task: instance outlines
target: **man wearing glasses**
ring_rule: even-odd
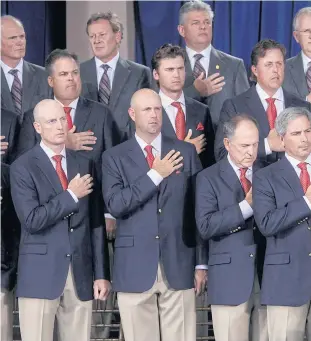
[[[293,35],[296,41],[301,47],[301,51],[298,55],[287,60],[286,65],[285,78],[283,86],[287,91],[292,93],[306,101],[311,102],[311,7],[305,7],[298,11],[294,18],[293,25]]]

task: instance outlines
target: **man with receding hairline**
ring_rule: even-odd
[[[57,320],[59,341],[77,340],[86,341],[90,340],[92,307],[92,298],[106,300],[110,290],[108,258],[106,260],[107,248],[102,210],[102,199],[93,162],[64,147],[68,131],[68,125],[65,112],[59,102],[52,100],[43,100],[34,108],[34,128],[41,137],[41,142],[18,158],[11,166],[10,174],[12,198],[21,226],[21,240],[19,252],[17,287],[16,293],[19,303],[19,315],[22,341],[53,341],[54,320]]]
[[[188,143],[161,135],[162,117],[162,105],[159,95],[148,89],[141,89],[133,95],[128,113],[135,124],[136,132],[133,138],[105,152],[102,159],[103,194],[108,211],[117,219],[117,227],[113,273],[113,288],[118,294],[118,303],[126,341],[170,341],[174,340],[185,341],[195,341],[196,335],[195,291],[198,295],[205,289],[206,279],[195,274],[195,266],[206,264],[205,250],[197,243],[193,205],[194,201],[194,176],[202,168],[194,146]]]
[[[1,16],[1,104],[2,108],[15,112],[18,116],[20,123],[22,122],[24,112],[33,108],[40,100],[51,97],[51,91],[47,82],[47,75],[43,67],[24,61],[26,49],[26,36],[22,22],[18,19],[9,15]]]

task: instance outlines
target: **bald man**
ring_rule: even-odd
[[[43,100],[34,109],[34,127],[37,133],[41,135],[41,142],[20,157],[11,165],[10,176],[12,198],[21,226],[21,240],[19,254],[17,288],[16,294],[19,302],[19,315],[22,341],[52,341],[55,317],[57,320],[59,341],[77,340],[86,341],[90,340],[92,305],[93,298],[105,300],[110,290],[108,259],[105,258],[107,246],[102,214],[102,198],[91,161],[65,148],[65,142],[68,130],[66,116],[61,105],[53,100]]]
[[[175,139],[171,139],[161,135],[162,115],[162,105],[159,95],[148,89],[141,89],[134,94],[128,112],[136,127],[135,137],[104,152],[102,162],[103,186],[103,194],[108,211],[117,219],[117,227],[113,274],[113,290],[118,293],[118,302],[126,341],[173,341],[196,341],[196,329],[195,293],[200,294],[205,286],[206,270],[196,269],[196,265],[204,268],[206,261],[203,248],[196,243],[196,232],[193,206],[194,177],[202,168],[194,145]]]
[[[24,112],[34,108],[37,103],[43,99],[50,98],[52,92],[48,84],[45,69],[39,66],[25,61],[24,59],[26,51],[26,36],[22,22],[18,19],[9,15],[1,16],[1,103],[1,107],[17,114],[20,124],[23,119]]]

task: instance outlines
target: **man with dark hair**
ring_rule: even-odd
[[[93,14],[87,22],[86,30],[94,56],[93,58],[81,64],[81,76],[83,84],[83,95],[88,98],[108,105],[112,113],[120,134],[122,142],[127,139],[132,135],[132,126],[127,111],[130,105],[130,100],[134,92],[142,88],[151,88],[151,76],[149,68],[139,64],[121,58],[119,54],[119,49],[123,36],[123,26],[118,17],[115,13],[107,12]]]
[[[287,91],[292,93],[304,100],[311,102],[311,7],[306,7],[299,10],[296,14],[293,21],[293,35],[295,40],[301,47],[301,52],[297,55],[287,60],[286,65],[284,82],[283,86]]]
[[[211,44],[213,31],[212,27],[213,23],[214,13],[209,5],[199,0],[194,1],[187,1],[180,9],[178,30],[180,35],[184,38],[186,45],[186,61],[185,65],[186,71],[186,77],[184,91],[186,95],[202,102],[208,105],[210,110],[215,130],[217,127],[221,108],[224,101],[229,98],[236,96],[245,91],[250,87],[247,79],[247,75],[244,64],[242,60],[215,49]]]
[[[1,103],[1,107],[17,114],[20,123],[22,122],[24,113],[35,106],[40,100],[51,97],[51,90],[48,85],[47,80],[47,75],[43,67],[24,61],[26,49],[26,36],[23,25],[19,19],[9,15],[1,16]]]
[[[213,327],[216,341],[267,341],[266,311],[264,306],[260,306],[260,290],[259,283],[262,273],[262,267],[265,250],[265,241],[254,224],[252,202],[252,175],[261,166],[256,162],[259,138],[258,125],[253,117],[245,115],[236,115],[224,124],[224,144],[229,156],[203,171],[197,176],[196,191],[196,219],[199,232],[202,238],[209,242],[209,257],[208,296],[211,307],[213,322]]]
[[[215,156],[217,161],[228,155],[223,143],[224,134],[223,129],[223,124],[232,117],[241,113],[246,113],[254,117],[257,121],[259,125],[259,142],[258,157],[263,161],[270,163],[277,161],[283,154],[284,148],[278,135],[275,130],[274,126],[276,118],[284,108],[300,106],[310,108],[308,103],[289,93],[281,87],[284,79],[285,57],[286,51],[283,45],[271,39],[266,39],[257,43],[253,49],[251,55],[252,70],[253,78],[256,79],[257,84],[238,96],[231,99],[226,100],[221,111],[219,125],[216,133],[215,146]]]
[[[181,47],[169,44],[165,44],[156,51],[152,58],[152,63],[153,75],[158,84],[160,90],[159,95],[161,99],[163,108],[163,116],[162,133],[167,136],[179,139],[194,144],[201,161],[204,168],[214,163],[214,132],[211,118],[209,110],[207,106],[189,97],[184,97],[183,89],[185,78],[185,52]]]

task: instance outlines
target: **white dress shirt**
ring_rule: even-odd
[[[277,117],[285,108],[284,94],[281,86],[272,97],[272,98],[276,99],[274,103],[277,111]],[[265,111],[267,111],[268,105],[266,99],[270,98],[270,97],[261,87],[257,82],[256,86],[256,90],[263,106]],[[272,152],[267,139],[266,137],[264,140],[265,145],[265,149],[266,155],[268,155],[272,154]]]
[[[63,169],[65,173],[67,178],[68,178],[67,168],[66,151],[64,146],[63,150],[58,154],[57,154],[52,150],[48,147],[41,141],[40,144],[41,147],[46,154],[50,160],[55,170],[56,170],[56,162],[57,161],[53,160],[53,156],[57,155],[61,155],[63,156],[61,162],[62,169]],[[69,189],[66,190],[69,192],[76,203],[78,202],[78,199],[74,193]]]
[[[56,101],[63,107],[71,107],[70,115],[73,123],[74,125],[74,121],[76,112],[77,105],[79,98],[79,97],[77,98],[68,105],[63,105],[59,100],[58,101],[56,97],[54,97],[55,101]]]
[[[182,108],[185,116],[185,122],[186,120],[186,110],[184,93],[182,92],[180,96],[176,101],[172,99],[166,95],[160,90],[159,95],[161,99],[162,105],[166,112],[172,125],[175,132],[176,132],[176,128],[175,123],[178,110],[178,109],[171,104],[174,102],[180,102]]]
[[[7,65],[1,60],[0,59],[1,66],[3,70],[4,74],[8,84],[8,85],[10,92],[13,84],[14,78],[14,76],[13,75],[9,73],[9,71],[14,69],[18,70],[17,75],[22,85],[23,83],[23,60],[22,58],[15,68],[12,68]]]
[[[115,71],[117,63],[119,59],[119,51],[116,56],[112,58],[109,62],[105,63],[104,63],[99,59],[96,57],[95,56],[95,60],[97,75],[97,82],[98,88],[99,90],[99,86],[103,73],[104,75],[104,69],[100,66],[103,65],[109,65],[109,70],[108,68],[107,74],[110,82],[110,86],[112,90],[112,87]]]
[[[300,178],[301,170],[298,166],[299,162],[300,163],[302,162],[290,156],[286,153],[285,152],[285,156],[293,167],[300,181]],[[307,170],[310,176],[311,172],[311,155],[309,155],[307,159],[305,161],[307,164]],[[310,209],[311,209],[311,204],[307,197],[305,196],[303,196],[303,197],[307,204]]]
[[[202,54],[203,56],[200,60],[200,62],[206,73],[206,76],[208,76],[209,65],[210,61],[210,57],[212,45],[210,44],[207,48],[200,52],[195,51],[190,48],[186,46],[186,51],[188,55],[190,62],[192,71],[194,68],[194,64],[195,66],[196,59],[194,56],[197,54]]]
[[[239,203],[239,206],[243,216],[244,220],[246,220],[252,216],[253,215],[253,211],[252,208],[246,200],[245,198],[244,200]],[[236,166],[233,162],[228,153],[228,160],[230,165],[231,165],[239,180],[240,182],[240,176],[241,172],[240,171],[240,167]],[[246,172],[245,176],[252,184],[252,174],[253,172],[252,167],[249,167]]]

